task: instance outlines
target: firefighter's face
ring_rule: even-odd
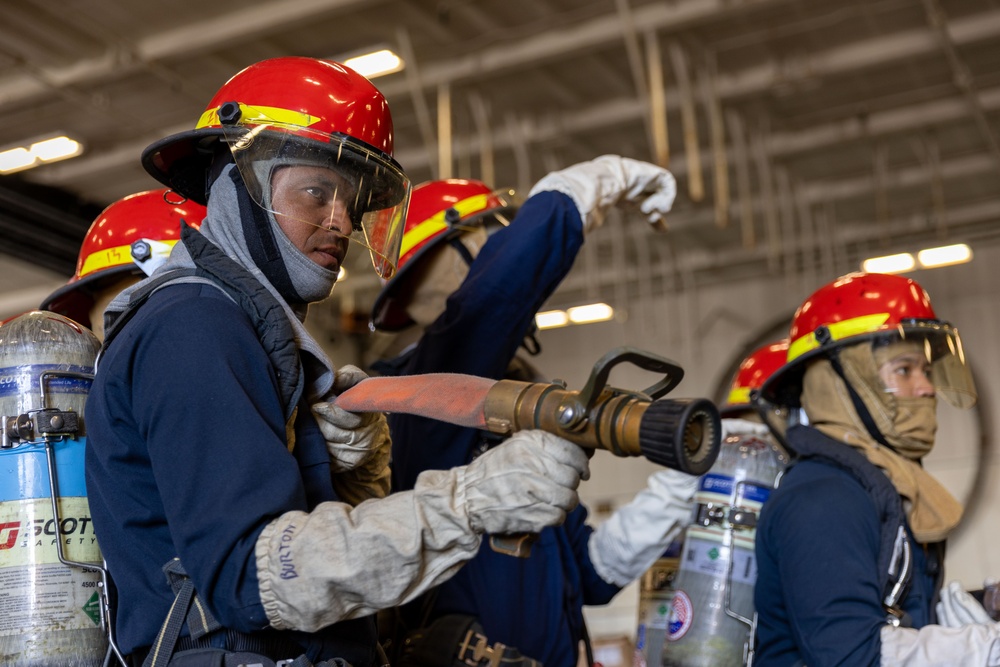
[[[935,390],[931,376],[931,365],[919,345],[914,343],[902,345],[886,360],[879,365],[878,372],[886,391],[892,393],[901,398],[935,397]]]
[[[275,170],[271,178],[271,203],[279,226],[291,242],[315,263],[331,271],[338,271],[346,254],[352,227],[345,202],[352,201],[351,187],[347,180],[333,170],[317,166],[285,166]]]

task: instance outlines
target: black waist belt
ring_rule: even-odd
[[[221,633],[225,634],[225,646],[219,647],[229,651],[255,653],[268,658],[276,662],[283,660],[290,660],[302,655],[303,649],[300,645],[285,638],[271,635],[252,635],[229,629],[220,630],[208,637],[203,637],[197,640],[190,637],[182,637],[178,638],[175,651],[180,651],[201,648],[213,648],[212,639]],[[142,647],[134,651],[130,656],[130,664],[136,667],[140,667],[153,647]]]

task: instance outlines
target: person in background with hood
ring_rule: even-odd
[[[384,415],[345,413],[329,401],[360,378],[357,369],[336,369],[301,324],[309,304],[329,296],[350,243],[369,252],[377,272],[387,278],[394,271],[410,185],[392,154],[392,122],[386,101],[367,79],[339,63],[287,56],[263,61],[241,70],[220,88],[193,129],[155,142],[143,153],[144,168],[179,195],[208,205],[200,232],[185,226],[165,266],[114,299],[105,313],[106,337],[86,408],[89,442],[86,459],[86,481],[96,534],[119,594],[116,629],[119,646],[134,665],[308,664],[382,666],[373,613],[408,600],[451,576],[477,552],[483,533],[535,531],[561,523],[578,502],[576,487],[588,473],[588,459],[579,447],[549,434],[529,430],[467,466],[423,474],[411,491],[388,496],[390,446]]]
[[[180,237],[182,222],[198,230],[206,213],[205,206],[178,197],[173,201],[169,189],[158,189],[128,195],[105,208],[88,229],[81,246],[74,274],[65,285],[57,289],[42,302],[40,309],[58,313],[88,327],[99,339],[103,339],[103,313],[108,304],[118,293],[147,276],[164,263]]]
[[[913,279],[892,275],[858,273],[846,275],[814,292],[795,313],[790,331],[788,361],[762,385],[755,404],[795,458],[763,510],[757,532],[758,575],[755,592],[758,623],[757,663],[763,666],[892,665],[923,667],[933,665],[1000,666],[1000,626],[992,622],[981,606],[955,583],[942,589],[944,541],[962,518],[962,505],[920,464],[935,443],[937,397],[959,408],[970,408],[977,397],[957,329],[936,317],[928,295]],[[791,417],[786,424],[774,418],[778,414]]]
[[[615,155],[606,155],[550,173],[537,182],[520,208],[514,206],[509,192],[496,191],[479,181],[464,178],[433,181],[415,186],[402,244],[400,271],[383,288],[373,308],[374,327],[418,340],[398,357],[373,364],[373,369],[385,375],[460,373],[500,379],[547,382],[517,351],[521,345],[537,352],[533,332],[535,314],[569,272],[587,234],[600,225],[613,206],[631,209],[660,228],[675,198],[674,176],[659,166]],[[536,661],[548,667],[575,667],[581,642],[590,652],[582,606],[604,604],[655,561],[688,518],[697,477],[668,469],[628,510],[595,530],[586,524],[587,510],[581,505],[571,512],[563,525],[541,531],[527,558],[516,558],[481,546],[478,555],[455,576],[398,614],[397,623],[409,639],[395,638],[406,647],[403,665],[450,664],[465,657],[458,647],[472,624],[486,641],[516,648],[524,665]],[[393,439],[393,489],[411,489],[428,472],[466,464],[507,446],[478,430],[395,412],[388,420]]]

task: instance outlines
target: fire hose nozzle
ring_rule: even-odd
[[[604,449],[618,456],[642,456],[655,463],[694,475],[705,473],[717,458],[721,437],[721,423],[717,407],[707,399],[665,399],[650,401],[631,394],[603,391],[589,408],[580,399],[580,394],[555,385],[501,380],[487,394],[484,406],[485,423],[488,430],[503,435],[526,429],[541,429],[557,435],[588,449]]]
[[[495,381],[468,375],[452,374],[375,378],[367,379],[338,397],[337,404],[350,411],[379,410],[419,415],[506,435],[525,429],[540,429],[557,435],[587,449],[603,449],[622,457],[642,456],[655,463],[696,476],[708,472],[718,456],[721,443],[721,421],[717,407],[708,399],[660,399],[680,382],[684,370],[674,362],[628,346],[610,351],[596,363],[583,390],[569,391],[564,385],[506,380]],[[643,369],[664,374],[657,383],[639,392],[608,387],[607,380],[613,366],[628,361]],[[490,537],[494,550],[523,556],[528,554],[531,541],[518,536]],[[497,546],[501,541],[513,546]]]

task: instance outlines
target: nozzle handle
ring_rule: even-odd
[[[585,386],[579,393],[580,401],[587,411],[594,406],[603,389],[607,386],[607,381],[611,371],[615,366],[627,362],[645,370],[663,373],[663,378],[639,393],[652,399],[656,399],[666,394],[678,385],[684,375],[683,367],[671,360],[631,346],[621,346],[610,351],[597,361]]]

